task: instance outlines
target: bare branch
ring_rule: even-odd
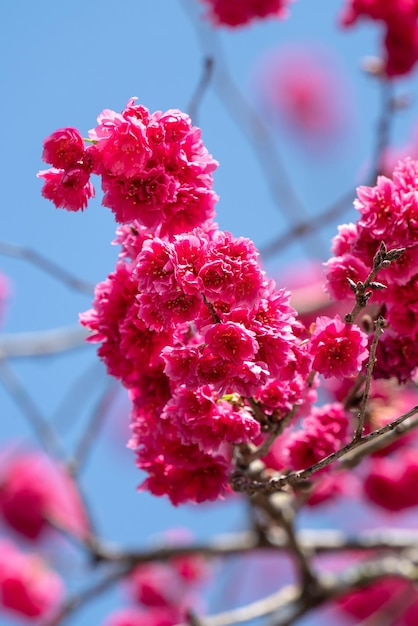
[[[2,241],[0,244],[0,255],[8,256],[25,260],[34,266],[40,269],[71,289],[91,295],[93,294],[95,285],[78,278],[54,262],[35,251],[30,248],[24,246]]]
[[[48,454],[57,459],[61,459],[65,458],[65,453],[64,448],[57,434],[38,408],[33,399],[25,387],[9,366],[4,356],[0,354],[0,382],[19,408],[29,424],[32,428],[40,443]]]
[[[214,59],[208,55],[203,61],[202,75],[187,109],[194,125],[198,125],[198,110],[205,94],[209,86],[212,77],[214,64]]]
[[[249,493],[273,493],[282,489],[288,485],[295,485],[308,479],[311,475],[315,473],[351,452],[355,448],[359,448],[371,441],[391,431],[418,412],[418,406],[416,406],[395,420],[376,430],[363,437],[359,440],[354,440],[335,452],[329,455],[317,463],[303,470],[292,472],[284,476],[277,478],[272,478],[266,481],[255,481],[248,477],[240,471],[236,471],[231,477],[230,481],[233,488],[237,491],[243,491]]]
[[[78,324],[49,330],[8,334],[4,334],[0,336],[0,353],[7,358],[20,358],[42,356],[66,352],[80,347],[86,345],[85,340],[89,333],[85,328]]]
[[[375,331],[372,343],[370,349],[369,357],[366,370],[366,375],[365,386],[358,416],[358,422],[354,438],[356,441],[361,439],[363,434],[367,405],[369,398],[372,376],[373,371],[376,360],[376,353],[378,341],[386,324],[385,319],[381,316],[379,316],[375,323]]]

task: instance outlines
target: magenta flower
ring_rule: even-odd
[[[49,523],[65,528],[68,532],[78,536],[84,536],[88,531],[88,523],[77,491],[65,472],[46,457],[38,453],[25,451],[17,453],[7,452],[0,468],[0,516],[7,525],[20,535],[32,540],[37,540],[53,527]]]
[[[43,161],[51,165],[55,168],[67,170],[83,158],[84,152],[84,144],[83,139],[77,129],[71,127],[67,127],[55,131],[44,140],[42,158]]]
[[[36,555],[22,553],[11,543],[2,540],[0,544],[0,605],[5,608],[28,618],[46,617],[56,607],[63,595],[63,584],[58,574],[47,568],[46,564]]]
[[[269,16],[279,18],[287,17],[287,6],[291,0],[202,0],[208,5],[208,11],[207,15],[214,25],[233,27],[245,25],[255,19],[261,19]]]
[[[368,342],[367,335],[355,325],[343,323],[338,315],[333,318],[322,316],[317,318],[314,330],[310,338],[309,351],[313,358],[312,367],[326,378],[333,376],[340,378],[355,376],[361,369],[363,362],[368,356],[367,346]]]
[[[364,489],[366,497],[375,504],[389,511],[399,511],[411,507],[418,506],[418,491],[416,487],[418,478],[418,456],[417,451],[413,449],[404,450],[395,457],[389,458],[373,458],[371,461],[371,470],[364,483]]]
[[[69,170],[64,170],[53,168],[46,170],[40,171],[37,176],[45,180],[42,190],[42,196],[53,202],[57,208],[63,208],[72,211],[84,210],[87,206],[88,200],[95,195],[94,189],[93,185],[89,182],[90,172],[85,169],[82,165],[74,165]]]

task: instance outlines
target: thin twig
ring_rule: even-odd
[[[330,222],[343,214],[347,210],[348,205],[352,206],[355,195],[355,189],[351,189],[348,193],[344,194],[340,199],[332,203],[331,206],[316,215],[314,219],[311,218],[300,222],[278,236],[272,241],[259,248],[260,253],[264,259],[268,259],[284,251],[290,245],[297,240],[314,234],[325,226],[329,226]]]
[[[198,125],[198,110],[205,94],[209,86],[212,77],[214,64],[214,60],[210,55],[203,60],[202,74],[194,93],[187,108],[189,114],[192,120],[193,124]]]
[[[350,279],[348,279],[351,287],[355,294],[356,298],[355,303],[351,312],[346,314],[344,319],[347,324],[352,324],[361,310],[366,307],[374,290],[377,289],[386,289],[385,285],[375,282],[375,279],[380,270],[388,268],[392,262],[397,260],[405,253],[405,248],[395,248],[391,250],[387,250],[386,244],[382,241],[373,259],[373,266],[365,281],[359,281],[356,283]]]
[[[91,415],[90,420],[74,450],[72,457],[68,460],[67,465],[68,471],[74,476],[80,472],[87,459],[88,454],[91,452],[93,444],[97,439],[108,411],[109,406],[115,395],[116,391],[120,389],[120,385],[116,380],[110,379],[95,408]]]
[[[92,295],[94,292],[94,284],[90,283],[75,276],[54,262],[28,247],[7,242],[0,241],[0,254],[6,256],[23,259],[51,276],[72,289],[78,291]]]
[[[91,600],[102,594],[131,572],[134,567],[133,563],[121,568],[119,568],[110,572],[96,583],[77,593],[67,598],[52,618],[38,625],[40,626],[61,626],[67,618],[71,616],[79,609]]]
[[[379,437],[386,433],[391,431],[418,412],[418,406],[416,406],[395,420],[370,433],[359,440],[354,440],[335,452],[329,455],[320,461],[309,467],[303,470],[292,472],[284,476],[277,478],[272,478],[265,482],[252,480],[240,471],[236,471],[231,477],[231,484],[236,491],[243,491],[249,493],[273,493],[281,490],[288,485],[295,485],[308,479],[315,473],[351,452],[354,448],[358,448]]]
[[[393,114],[395,110],[393,100],[392,81],[386,77],[382,77],[380,81],[381,89],[381,110],[380,117],[377,124],[376,141],[376,145],[373,165],[374,169],[374,179],[376,179],[384,170],[386,152],[389,145],[391,124],[393,118]]]
[[[367,456],[386,447],[408,432],[418,427],[418,416],[416,415],[397,425],[392,429],[384,434],[380,437],[369,442],[359,448],[357,448],[348,453],[346,457],[340,463],[341,469],[351,468],[357,465]]]
[[[376,360],[376,352],[378,343],[380,336],[383,332],[386,322],[386,320],[380,315],[375,322],[375,331],[372,343],[370,347],[369,357],[366,369],[366,375],[365,386],[358,416],[358,422],[354,438],[355,441],[360,440],[363,434],[367,407],[369,397],[373,371]]]
[[[34,432],[46,452],[56,459],[64,459],[66,455],[62,444],[57,434],[46,419],[39,410],[32,397],[9,366],[5,358],[0,354],[0,382],[19,408]]]

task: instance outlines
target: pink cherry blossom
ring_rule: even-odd
[[[53,202],[57,208],[63,208],[72,211],[84,210],[87,206],[88,200],[95,195],[94,187],[89,180],[90,173],[84,166],[76,164],[68,169],[64,170],[53,168],[46,170],[40,171],[37,176],[45,180],[42,190],[42,196]]]
[[[176,389],[172,399],[168,402],[162,414],[161,418],[176,424],[184,443],[196,443],[204,450],[217,450],[224,442],[233,443],[240,443],[255,440],[260,432],[260,425],[244,407],[239,407],[221,399],[210,385],[204,385],[194,391],[188,390],[184,384]]]
[[[43,147],[42,160],[56,168],[66,170],[73,166],[84,157],[84,142],[78,130],[74,128],[68,127],[56,130],[44,140]]]
[[[418,496],[416,485],[418,478],[418,455],[415,449],[404,450],[404,449],[395,456],[386,458],[374,458],[370,460],[370,470],[364,482],[364,492],[368,500],[389,511],[398,511],[411,507],[418,506]]]
[[[283,130],[290,132],[310,148],[317,152],[330,148],[343,138],[349,128],[350,112],[348,108],[348,90],[342,78],[343,74],[336,65],[331,49],[322,48],[305,45],[293,46],[281,45],[264,55],[257,63],[255,74],[255,86],[262,105],[274,122],[278,122]]]
[[[310,339],[309,350],[313,358],[312,367],[327,378],[334,376],[339,378],[353,376],[361,370],[364,361],[368,355],[367,345],[368,341],[368,336],[355,325],[343,323],[338,315],[333,318],[322,316],[316,319],[315,327]]]
[[[24,451],[6,451],[0,470],[0,514],[3,519],[13,530],[31,540],[36,540],[50,530],[54,524],[64,528],[68,532],[83,537],[88,531],[88,524],[80,498],[74,485],[66,473],[40,453]]]
[[[19,551],[13,544],[3,541],[0,544],[0,605],[5,608],[27,618],[46,617],[57,606],[63,595],[63,583],[57,574],[48,568],[46,564],[36,555],[26,554]]]

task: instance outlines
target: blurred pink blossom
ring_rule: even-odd
[[[263,55],[257,63],[255,73],[255,87],[262,105],[276,122],[316,150],[329,148],[346,134],[350,126],[350,117],[352,113],[349,100],[349,91],[343,79],[342,74],[330,50],[318,46],[301,44],[297,46],[279,46]]]

